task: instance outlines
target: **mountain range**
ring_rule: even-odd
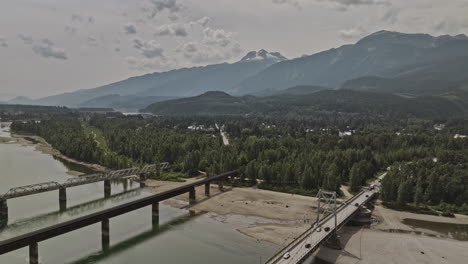
[[[15,98],[8,103],[51,105],[61,105],[73,107],[83,106],[125,108],[142,108],[152,103],[172,98],[196,96],[211,91],[219,91],[238,96],[250,95],[263,96],[274,96],[291,87],[313,87],[314,91],[343,89],[364,92],[383,93],[408,97],[431,96],[468,89],[468,76],[466,72],[468,65],[468,37],[464,35],[450,36],[433,36],[426,34],[410,34],[387,31],[379,31],[363,38],[354,44],[347,45],[310,55],[289,60],[278,52],[270,52],[263,50],[249,52],[240,60],[234,63],[224,63],[205,66],[179,69],[164,72],[147,74],[96,88],[80,90],[33,100],[26,98]]]

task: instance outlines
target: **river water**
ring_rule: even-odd
[[[260,242],[239,233],[235,229],[252,223],[252,219],[244,216],[244,221],[218,221],[214,214],[200,214],[193,216],[186,210],[178,209],[162,204],[160,204],[160,229],[152,229],[150,207],[140,209],[110,220],[110,249],[105,252],[101,250],[101,226],[97,224],[39,243],[39,254],[41,263],[110,263],[114,264],[135,263],[257,263],[264,261],[279,248],[271,243]],[[96,183],[67,189],[67,210],[59,211],[58,191],[50,192],[8,200],[9,214],[8,225],[0,230],[0,241],[120,204],[152,194],[148,190],[139,188],[137,183],[118,181],[112,183],[112,197],[104,198],[103,183]],[[64,182],[71,176],[67,174],[68,169],[79,170],[84,169],[77,166],[64,163],[50,155],[39,152],[32,146],[0,143],[0,196],[11,188],[24,185],[51,181]],[[0,256],[0,264],[19,264],[28,263],[28,247]],[[0,127],[0,137],[10,137],[8,127],[4,125]]]

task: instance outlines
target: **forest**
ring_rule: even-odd
[[[347,185],[351,192],[358,192],[367,181],[387,171],[383,181],[382,200],[392,206],[410,206],[419,207],[428,206],[449,212],[468,213],[468,139],[454,134],[468,134],[468,120],[443,120],[431,121],[414,119],[394,120],[363,117],[346,118],[338,116],[332,119],[290,120],[265,119],[260,117],[210,116],[156,117],[145,119],[139,116],[109,117],[94,115],[88,120],[71,117],[54,117],[38,122],[14,122],[11,127],[14,131],[31,133],[43,137],[55,147],[68,156],[85,161],[98,163],[111,168],[121,168],[165,161],[170,162],[174,172],[195,176],[204,173],[211,175],[234,169],[240,169],[242,176],[242,185],[256,185],[260,188],[307,195],[313,195],[321,188],[340,192],[341,185]],[[230,144],[224,146],[216,124],[227,132]]]

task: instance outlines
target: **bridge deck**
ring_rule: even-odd
[[[322,230],[318,232],[316,228],[310,228],[294,241],[276,254],[266,264],[281,263],[285,264],[296,263],[301,263],[320,247],[321,244],[326,241],[329,236],[335,231],[335,220],[332,214],[330,215],[318,223]],[[364,190],[340,206],[337,211],[337,228],[339,228],[343,225],[359,210],[359,206],[366,204],[378,192],[377,188],[376,190]],[[283,258],[284,254],[289,252],[290,257],[286,259]],[[330,226],[330,230],[327,232],[323,229]],[[312,245],[308,248],[304,246],[308,244]],[[357,202],[358,206],[354,206]]]

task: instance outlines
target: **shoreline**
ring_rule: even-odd
[[[10,132],[10,137],[0,137],[0,144],[18,144],[22,146],[29,146],[34,147],[35,150],[45,154],[51,155],[55,158],[61,159],[74,164],[83,166],[95,171],[100,172],[105,172],[109,170],[109,169],[101,165],[93,163],[89,163],[76,160],[65,155],[56,149],[43,138],[38,136],[32,135],[27,135],[17,134]],[[69,169],[66,165],[67,171],[66,173],[72,176],[80,176],[85,175],[85,173]]]
[[[16,139],[19,144],[26,146],[34,146],[36,150],[41,152],[45,154],[48,154],[53,156],[75,164],[84,166],[90,169],[100,172],[105,172],[109,170],[109,169],[101,165],[93,163],[82,162],[69,157],[63,154],[47,142],[44,138],[37,136],[31,135],[11,134],[11,135],[13,139]],[[84,175],[83,173],[71,170],[66,172],[73,176],[79,176]]]

